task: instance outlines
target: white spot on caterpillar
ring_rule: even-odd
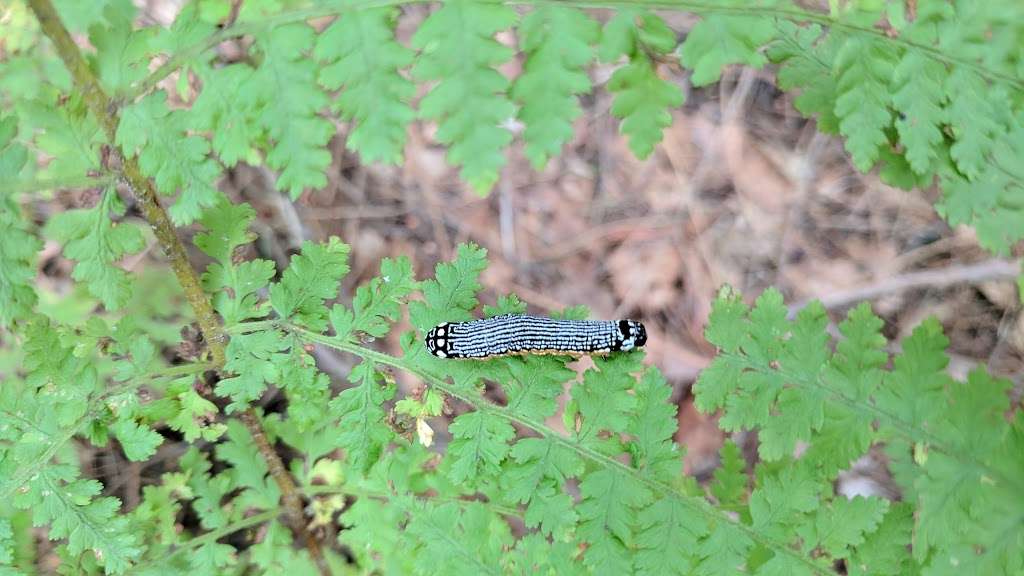
[[[442,347],[445,346],[446,342],[445,338],[442,337],[437,339],[437,345]]]
[[[447,357],[447,355],[444,351],[438,350],[435,352],[438,357],[445,358]]]
[[[445,329],[442,325],[442,327],[438,327],[437,331],[437,335],[440,336],[445,336]]]

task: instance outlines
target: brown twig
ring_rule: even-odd
[[[29,0],[29,5],[36,17],[44,34],[51,40],[59,56],[66,66],[91,113],[95,116],[111,146],[111,152],[121,167],[119,178],[132,193],[165,253],[193,311],[208,347],[214,368],[220,373],[225,363],[227,337],[216,315],[170,219],[160,203],[153,182],[144,176],[136,158],[126,156],[120,147],[113,145],[119,121],[116,105],[104,91],[59,17],[50,0]],[[323,575],[330,572],[318,543],[306,527],[300,495],[292,478],[266,436],[258,415],[250,408],[241,414],[240,419],[253,437],[263,458],[267,461],[270,473],[281,491],[287,516],[292,528],[304,543]]]
[[[998,280],[1012,280],[1021,274],[1021,262],[993,259],[979,263],[947,267],[942,269],[917,271],[895,276],[864,286],[824,295],[814,298],[821,301],[826,309],[842,308],[866,300],[871,300],[917,288],[930,288],[939,289],[961,284],[974,284],[982,282]],[[791,318],[810,303],[811,299],[805,299],[790,306],[788,314]]]

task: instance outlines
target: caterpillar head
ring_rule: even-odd
[[[634,320],[622,320],[618,322],[618,333],[612,347],[613,351],[629,351],[635,348],[644,346],[647,340],[647,336],[645,328],[643,324]]]
[[[451,350],[451,344],[449,330],[450,328],[449,323],[445,322],[438,325],[428,331],[424,341],[427,348],[430,353],[438,357],[443,358],[453,357]]]

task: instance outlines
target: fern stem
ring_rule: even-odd
[[[262,524],[276,518],[282,514],[283,510],[278,508],[253,515],[191,539],[183,545],[163,556],[159,560],[166,564],[173,557],[216,541],[223,537],[250,527]],[[143,565],[136,568],[147,567]]]
[[[752,527],[733,520],[726,511],[718,509],[703,499],[683,494],[668,484],[644,475],[640,471],[589,447],[580,444],[560,434],[540,421],[515,413],[503,407],[491,403],[478,396],[473,396],[445,381],[443,377],[426,372],[399,358],[289,324],[283,327],[308,341],[325,345],[360,357],[368,361],[400,369],[418,377],[432,386],[484,413],[521,425],[557,442],[588,460],[606,469],[614,469],[631,476],[656,492],[677,500],[685,507],[717,523],[724,523],[736,528],[753,541],[779,554],[789,556],[815,574],[828,575],[828,571],[808,558],[791,549],[787,544],[768,539]]]
[[[136,157],[126,155],[115,143],[119,119],[116,103],[107,95],[64,25],[50,0],[27,0],[43,32],[52,42],[59,56],[71,74],[74,84],[81,93],[87,106],[100,125],[110,145],[111,153],[121,166],[119,177],[133,194],[165,253],[195,315],[213,361],[213,367],[219,374],[226,361],[227,336],[207,296],[167,213],[160,204],[155,186],[143,173]],[[292,529],[303,541],[322,574],[331,573],[315,538],[306,527],[300,493],[281,459],[267,439],[257,413],[251,408],[240,415],[240,419],[252,435],[281,493]]]
[[[5,182],[0,184],[0,196],[12,194],[33,193],[66,188],[101,188],[116,181],[116,177],[110,173],[99,176],[86,176],[59,178],[53,178],[37,180]]]
[[[990,69],[980,63],[949,54],[936,47],[915,42],[899,36],[889,36],[885,30],[840,21],[827,14],[792,8],[773,6],[723,5],[683,0],[476,0],[483,2],[513,5],[536,6],[556,5],[576,8],[607,9],[641,8],[651,10],[687,11],[700,14],[713,13],[782,18],[796,22],[811,22],[854,33],[871,35],[912,50],[916,50],[944,63],[973,69],[984,78],[1006,84],[1018,90],[1024,90],[1024,79]],[[258,21],[252,21],[227,27],[171,56],[167,61],[136,86],[128,97],[130,101],[151,91],[162,81],[194,57],[224,41],[249,34],[267,27],[367,9],[431,2],[429,0],[337,0],[321,3],[315,7],[283,12]]]
[[[304,493],[309,496],[329,494],[338,494],[385,501],[390,500],[396,495],[384,492],[346,486],[313,485],[305,488]],[[468,500],[464,498],[435,495],[421,496],[420,499],[425,501],[450,502],[459,505],[480,504],[498,514],[523,519],[523,512],[515,508],[502,505],[491,501],[475,500]]]

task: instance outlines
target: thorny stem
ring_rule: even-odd
[[[194,313],[209,350],[214,370],[220,373],[225,365],[227,337],[208,297],[202,289],[199,277],[189,261],[185,247],[177,236],[175,228],[159,201],[154,183],[143,174],[136,158],[127,156],[114,143],[119,120],[116,104],[105,92],[61,20],[50,0],[27,0],[44,34],[49,38],[71,75],[86,104],[99,123],[111,147],[111,154],[120,166],[118,179],[131,191],[164,251]],[[241,414],[240,419],[249,431],[281,492],[285,510],[292,528],[303,542],[322,574],[331,574],[318,542],[306,527],[301,497],[293,479],[267,438],[258,415],[251,408]]]

